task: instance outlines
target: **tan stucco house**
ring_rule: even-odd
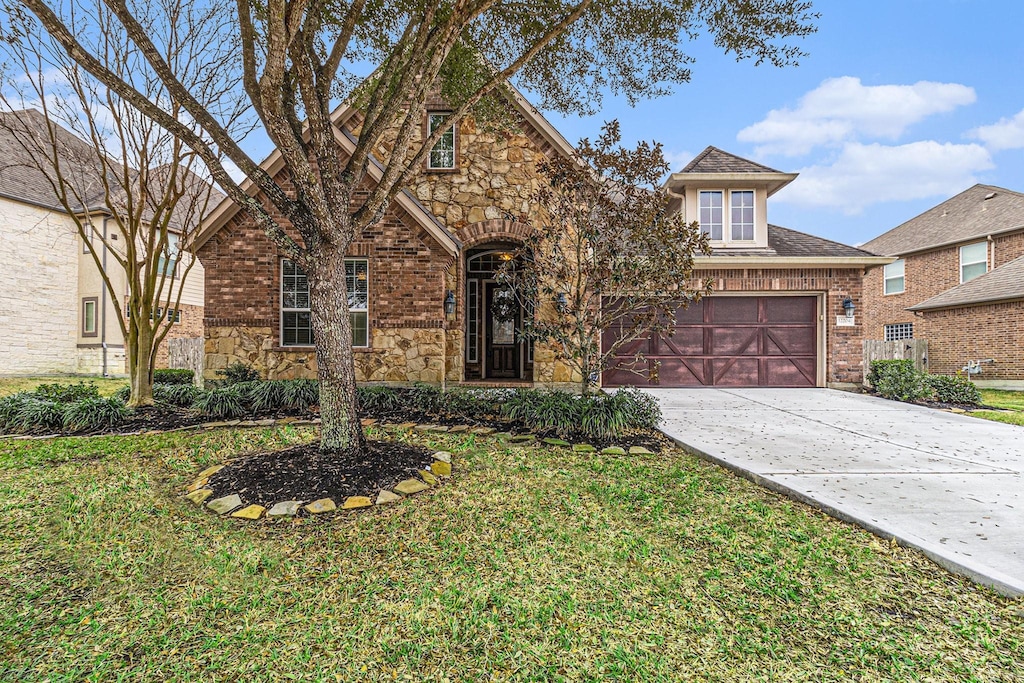
[[[507,322],[492,314],[504,293],[493,277],[498,265],[522,243],[539,211],[532,200],[541,181],[537,164],[554,155],[572,156],[572,147],[535,108],[512,89],[507,101],[513,124],[499,131],[479,126],[470,116],[458,122],[435,147],[419,177],[396,198],[382,220],[352,242],[348,263],[348,284],[357,380],[368,382],[440,382],[443,372],[447,382],[559,385],[577,381],[569,367],[556,360],[553,349],[520,340],[516,332],[527,312],[521,309]],[[667,182],[680,210],[711,233],[714,255],[699,259],[697,276],[714,278],[716,294],[680,314],[675,335],[648,343],[649,368],[611,369],[603,377],[604,385],[728,385],[821,386],[861,382],[861,326],[841,309],[845,298],[860,299],[864,267],[889,261],[857,249],[767,223],[768,197],[796,178],[710,147]],[[195,248],[206,269],[206,378],[234,362],[248,363],[269,378],[315,377],[316,368],[305,277],[232,201],[224,201],[196,236]],[[358,111],[344,106],[334,114],[340,155],[350,154],[362,120]],[[426,107],[424,132],[449,109],[438,97]],[[276,151],[262,165],[274,175],[282,170]],[[445,318],[444,303],[450,292],[457,303],[453,319]],[[544,315],[549,302],[538,302],[535,314]]]
[[[46,125],[41,113],[29,110],[2,114],[16,119],[0,126],[0,375],[50,374],[63,373],[118,375],[126,373],[125,344],[113,310],[114,302],[72,218],[57,199],[53,187],[11,129],[14,124],[28,130]],[[178,311],[161,312],[175,321],[168,337],[201,337],[204,299],[202,265],[196,262],[185,283]],[[102,207],[100,182],[96,182],[96,202],[80,207],[81,215],[89,215],[95,233],[115,241],[123,239]],[[64,129],[60,135],[67,154],[64,164],[77,163],[95,153],[91,147]],[[112,281],[122,301],[128,288],[124,272],[112,268]],[[190,256],[182,252],[177,262],[166,264],[172,277],[183,270]],[[166,349],[159,349],[157,366],[166,365]],[[107,258],[101,240],[95,240],[102,258]],[[86,175],[89,170],[79,168],[79,174]]]
[[[867,251],[896,258],[891,264],[870,269],[864,277],[866,338],[888,340],[923,339],[928,341],[928,369],[937,374],[965,373],[982,386],[1024,387],[1024,259],[1024,194],[991,185],[978,184],[862,245]]]

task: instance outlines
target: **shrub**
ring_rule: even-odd
[[[932,391],[925,380],[926,375],[916,369],[912,360],[877,360],[871,362],[868,379],[878,394],[885,398],[908,402],[930,397]]]
[[[19,433],[26,433],[43,431],[48,432],[60,432],[63,427],[65,404],[39,397],[35,394],[23,393],[8,398],[13,399],[5,411],[9,416],[6,420],[5,431]]]
[[[192,406],[204,415],[222,418],[231,418],[242,417],[247,413],[242,392],[235,384],[222,387],[214,388],[200,393]]]
[[[17,431],[15,427],[18,417],[26,401],[33,397],[33,394],[26,392],[21,392],[1,398],[0,399],[0,431],[7,432],[12,432]]]
[[[627,388],[616,391],[612,396],[617,408],[625,414],[628,426],[633,429],[654,429],[661,422],[662,414],[658,399],[651,395],[642,392],[634,388]]]
[[[282,387],[282,406],[287,409],[300,410],[308,410],[314,406],[319,405],[319,386],[317,380],[307,379],[279,380]]]
[[[153,386],[153,397],[156,402],[162,403],[184,408],[191,407],[200,393],[199,389],[191,384],[160,383]]]
[[[938,401],[963,405],[978,405],[981,401],[980,393],[976,385],[968,379],[960,376],[927,375],[926,380],[927,385],[934,393],[934,398]]]
[[[264,381],[248,382],[235,385],[242,393],[244,401],[254,413],[268,413],[281,410],[284,406],[284,381]]]
[[[368,414],[385,414],[400,410],[406,406],[399,390],[384,385],[358,386],[356,392],[359,411]]]
[[[99,390],[94,383],[79,382],[74,384],[40,384],[34,391],[35,395],[42,399],[62,403],[69,403],[94,398],[99,398]]]
[[[443,395],[439,387],[423,383],[415,383],[409,393],[409,408],[414,410],[433,415],[438,415],[442,414]]]
[[[258,381],[260,378],[259,372],[254,368],[241,361],[237,361],[227,366],[224,370],[218,371],[217,374],[225,378],[226,384],[231,385],[241,383]]]
[[[189,369],[155,369],[153,375],[153,379],[154,385],[160,384],[169,385],[189,385],[194,384],[194,372]]]
[[[122,401],[122,403],[127,403],[130,398],[131,392],[131,388],[129,385],[125,385],[114,392],[113,397],[118,399]]]
[[[115,398],[102,398],[98,397],[85,399],[77,402],[68,404],[63,411],[63,429],[71,432],[82,431],[97,431],[118,426],[127,418],[129,412],[124,403]]]

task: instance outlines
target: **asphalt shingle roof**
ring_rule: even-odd
[[[711,258],[718,257],[756,256],[785,258],[790,257],[822,257],[826,258],[861,257],[871,257],[875,255],[858,248],[780,226],[768,224],[768,248],[736,249],[732,248],[712,251]]]
[[[989,235],[1019,229],[1024,230],[1024,194],[991,185],[978,184],[862,245],[864,249],[880,255],[898,256],[930,248],[983,238]]]
[[[740,157],[712,146],[708,146],[678,173],[781,173],[774,169]]]
[[[936,296],[908,308],[913,311],[956,307],[981,303],[1017,299],[1024,299],[1024,257],[1020,257],[976,278],[952,288]]]

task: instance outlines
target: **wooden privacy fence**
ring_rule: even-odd
[[[177,338],[168,340],[168,359],[170,368],[179,369],[191,369],[194,373],[196,386],[203,387],[203,378],[205,343],[203,338],[197,337],[195,338]]]
[[[928,372],[928,341],[921,339],[907,339],[895,341],[867,340],[863,341],[863,356],[865,380],[866,385],[871,362],[877,360],[905,359],[914,361],[915,367],[922,372]]]

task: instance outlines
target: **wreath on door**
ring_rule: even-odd
[[[515,320],[518,313],[518,304],[512,291],[508,289],[502,289],[494,292],[491,308],[492,316],[499,322],[509,322]]]

